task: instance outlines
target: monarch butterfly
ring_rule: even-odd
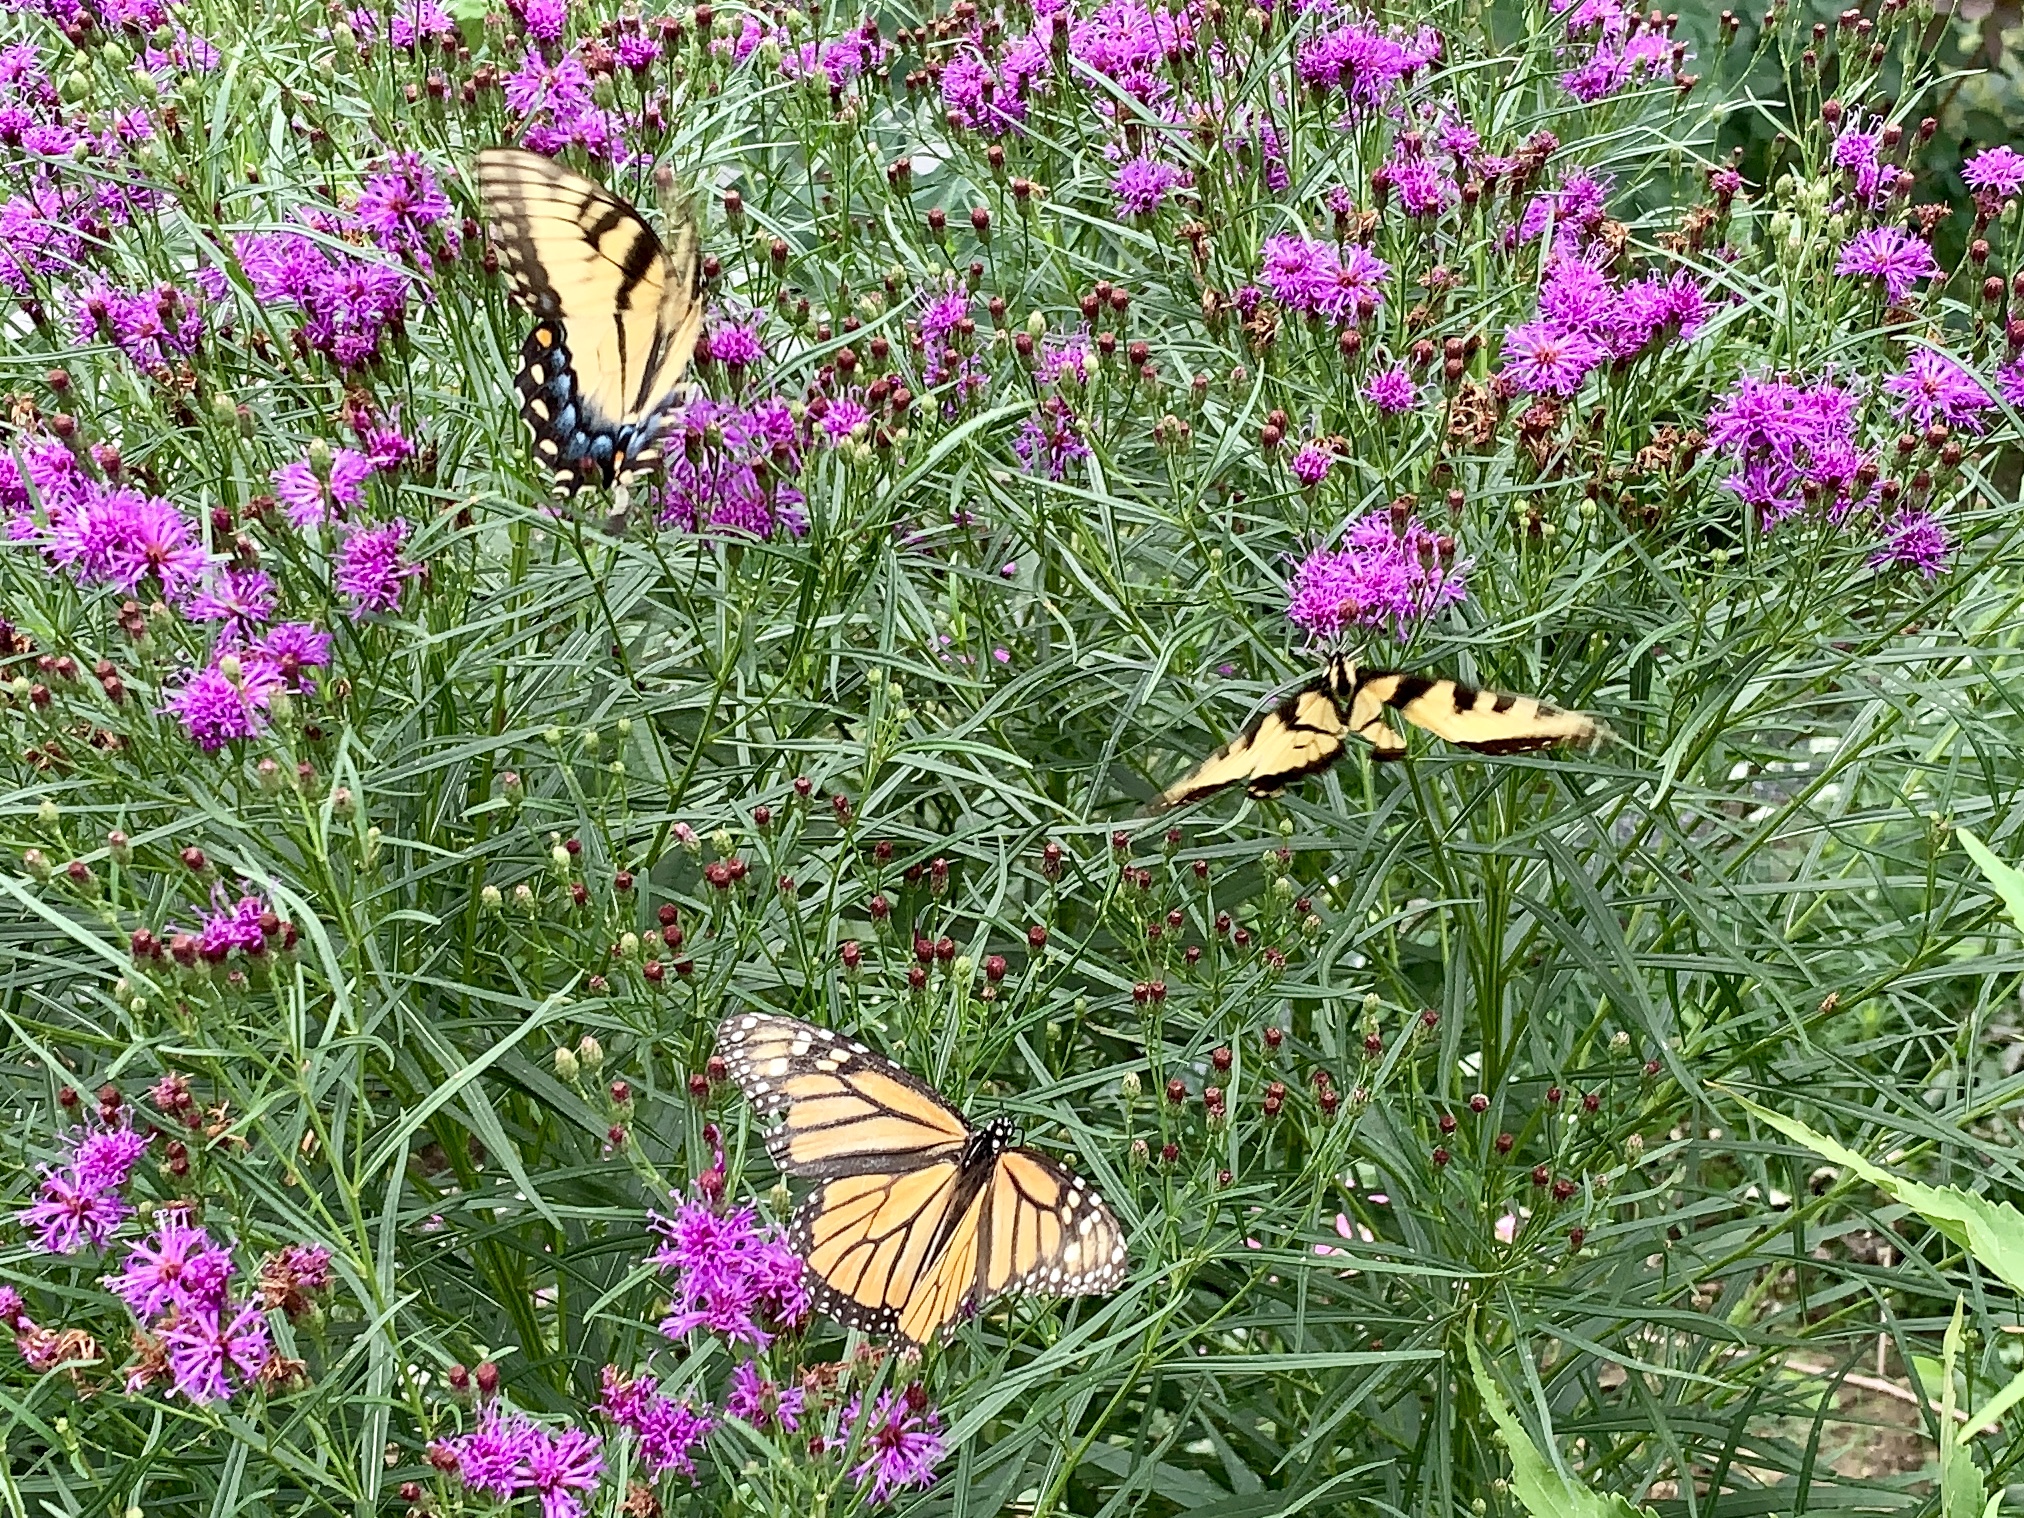
[[[687,368],[701,332],[703,281],[697,225],[686,215],[678,221],[666,248],[633,207],[601,186],[529,151],[501,147],[480,152],[474,163],[494,237],[516,296],[538,319],[523,347],[516,386],[540,462],[550,471],[556,496],[571,496],[592,483],[623,486],[656,462],[668,405]]]
[[[1607,736],[1607,729],[1590,715],[1561,709],[1531,697],[1499,694],[1446,679],[1391,671],[1360,669],[1352,657],[1339,654],[1322,674],[1252,723],[1149,805],[1152,813],[1197,800],[1241,781],[1255,798],[1277,795],[1296,780],[1327,769],[1340,758],[1351,732],[1371,744],[1378,760],[1400,759],[1407,751],[1404,737],[1386,721],[1387,712],[1459,746],[1486,753],[1507,753],[1559,744],[1587,744]]]
[[[1002,1116],[974,1129],[926,1083],[857,1042],[799,1020],[767,1014],[739,1014],[717,1029],[717,1047],[733,1079],[759,1114],[785,1117],[766,1137],[768,1151],[784,1173],[820,1182],[791,1219],[789,1242],[802,1259],[815,1308],[847,1326],[925,1346],[1000,1295],[1016,1292],[1056,1296],[1107,1294],[1126,1276],[1126,1238],[1114,1214],[1083,1182],[1046,1157],[1016,1145],[1014,1125]]]

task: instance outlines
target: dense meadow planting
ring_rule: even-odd
[[[1943,22],[1913,4],[1674,17],[1617,0],[1106,0],[701,4],[9,0],[0,10],[0,945],[0,1511],[41,1513],[1040,1514],[1764,1514],[1827,1508],[1979,1514],[2019,1472],[2024,1426],[1996,1397],[2020,1368],[2020,952],[1999,891],[2021,912],[2018,455],[2024,391],[2024,153],[1951,136]],[[724,1018],[772,1011],[859,1039],[1082,1176],[1129,1235],[1122,1286],[1069,1299],[1011,1295],[915,1347],[823,1313],[786,1225],[797,1202],[714,1035]],[[653,481],[554,502],[514,412],[523,313],[488,236],[472,159],[503,142],[553,157],[669,225],[698,221],[707,321]],[[1420,734],[1388,765],[1362,745],[1276,800],[1226,793],[1153,817],[1146,803],[1338,652],[1597,713],[1601,744],[1485,757]]]

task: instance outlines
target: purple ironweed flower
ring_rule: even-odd
[[[1362,21],[1349,21],[1325,30],[1299,47],[1297,66],[1303,83],[1316,89],[1340,88],[1352,115],[1361,115],[1383,105],[1405,80],[1440,57],[1440,34],[1426,27],[1410,38],[1386,33]]]
[[[1320,439],[1311,439],[1298,448],[1289,467],[1304,488],[1313,489],[1326,478],[1334,462],[1333,449]]]
[[[2008,145],[2000,145],[1979,152],[1965,162],[1962,171],[1963,180],[1970,189],[1991,191],[2000,196],[2013,195],[2024,189],[2024,155]]]
[[[1994,377],[1997,391],[2003,401],[2013,407],[2024,407],[2024,359],[2017,359],[1998,368]]]
[[[75,1134],[73,1164],[80,1182],[85,1186],[103,1190],[116,1190],[125,1186],[135,1166],[147,1148],[148,1138],[122,1124]]]
[[[756,322],[745,326],[727,325],[710,329],[698,346],[698,361],[716,361],[734,372],[765,363],[766,351],[758,336]]]
[[[782,530],[798,537],[806,528],[802,492],[781,480],[800,471],[801,432],[784,402],[772,396],[744,406],[698,395],[671,415],[668,425],[667,465],[658,521],[692,531],[731,530],[767,539]],[[768,468],[764,480],[754,467],[763,461]]]
[[[146,291],[125,292],[100,280],[88,290],[79,309],[78,332],[81,341],[108,340],[138,368],[149,371],[195,352],[202,333],[202,318],[195,299],[166,282]]]
[[[1287,234],[1277,234],[1266,240],[1259,279],[1276,300],[1294,312],[1319,316],[1337,324],[1352,324],[1383,301],[1383,282],[1390,273],[1389,266],[1357,244],[1339,252],[1334,244]]]
[[[1607,353],[1600,344],[1583,333],[1566,331],[1546,321],[1525,324],[1506,331],[1503,346],[1505,371],[1513,384],[1523,391],[1566,397],[1576,393],[1589,373],[1606,359]]]
[[[1883,129],[1880,123],[1870,122],[1860,127],[1852,120],[1836,138],[1831,154],[1832,164],[1852,174],[1856,197],[1866,205],[1873,205],[1889,196],[1895,185],[1895,170],[1884,163],[1882,157]]]
[[[1882,544],[1868,559],[1871,566],[1883,569],[1900,567],[1914,570],[1928,582],[1947,570],[1952,544],[1945,527],[1930,511],[1920,508],[1903,508],[1882,528]]]
[[[531,1422],[520,1415],[504,1413],[496,1403],[482,1411],[475,1429],[449,1442],[449,1448],[456,1458],[459,1477],[468,1489],[503,1501],[510,1499],[527,1485],[525,1457],[537,1433]]]
[[[375,525],[352,524],[347,530],[333,578],[334,589],[351,604],[350,616],[355,623],[371,612],[391,612],[399,606],[403,581],[417,573],[419,567],[408,563],[400,555],[409,527],[402,517]]]
[[[751,1207],[720,1213],[701,1200],[683,1203],[672,1219],[649,1214],[649,1221],[665,1240],[649,1256],[650,1263],[673,1275],[669,1313],[658,1326],[664,1336],[678,1341],[697,1329],[764,1348],[774,1334],[760,1319],[779,1325],[798,1322],[810,1307],[800,1259],[770,1230],[762,1230]]]
[[[213,571],[195,593],[183,603],[183,612],[194,621],[224,621],[232,631],[251,632],[268,621],[274,615],[276,600],[272,580],[263,570],[249,568],[229,567]]]
[[[127,489],[87,486],[85,496],[55,522],[50,552],[57,562],[73,569],[87,582],[104,581],[130,592],[152,574],[170,599],[180,598],[198,583],[205,565],[205,552],[197,535],[171,502]]]
[[[529,1436],[523,1450],[525,1488],[540,1495],[542,1518],[581,1518],[585,1505],[578,1493],[594,1490],[603,1472],[600,1437],[581,1429],[565,1428],[553,1434],[537,1428]]]
[[[849,1472],[860,1491],[866,1491],[870,1504],[880,1505],[904,1490],[932,1485],[935,1467],[944,1454],[939,1411],[925,1397],[925,1388],[916,1383],[904,1389],[882,1392],[867,1409],[860,1398],[853,1397],[841,1416],[845,1429],[859,1429],[860,1449],[866,1457]]]
[[[34,1233],[33,1246],[44,1253],[72,1255],[87,1243],[101,1249],[133,1209],[115,1190],[87,1184],[73,1167],[44,1167],[37,1200],[16,1214],[18,1223]]]
[[[0,452],[0,508],[9,513],[8,535],[16,540],[38,536],[41,531],[32,512],[39,505],[51,526],[64,521],[100,489],[82,473],[76,458],[62,442],[24,437],[16,439],[12,447]]]
[[[920,333],[926,344],[936,344],[948,337],[969,314],[970,297],[964,289],[956,287],[928,298],[919,323]]]
[[[1591,104],[1643,80],[1661,79],[1672,71],[1670,38],[1662,31],[1632,28],[1637,13],[1593,4],[1582,7],[1584,13],[1603,13],[1603,24],[1590,57],[1561,76],[1562,87],[1583,104]]]
[[[805,1404],[805,1395],[799,1387],[782,1387],[761,1375],[756,1362],[748,1360],[739,1363],[732,1372],[730,1388],[723,1405],[726,1414],[762,1431],[775,1424],[787,1432],[797,1432]]]
[[[328,1288],[332,1279],[330,1251],[320,1245],[289,1245],[262,1261],[259,1274],[260,1301],[263,1307],[282,1310],[291,1322],[299,1320],[312,1308],[311,1296]]]
[[[143,1325],[151,1325],[172,1313],[180,1315],[206,1310],[216,1312],[224,1303],[227,1283],[234,1270],[228,1251],[216,1247],[204,1228],[192,1225],[182,1210],[168,1210],[161,1213],[151,1237],[130,1247],[121,1272],[104,1278],[103,1284],[123,1301]]]
[[[1013,443],[1013,450],[1028,473],[1045,472],[1049,479],[1059,481],[1066,477],[1072,464],[1091,456],[1092,450],[1079,431],[1074,413],[1056,397],[1049,397],[1051,403],[1025,420]]]
[[[1400,206],[1408,216],[1438,216],[1459,198],[1459,188],[1434,159],[1423,157],[1396,157],[1385,165]]]
[[[222,960],[234,949],[256,956],[266,951],[266,937],[260,918],[271,909],[266,900],[257,894],[244,894],[233,901],[221,882],[211,888],[211,911],[202,916],[193,936],[197,937],[199,952],[208,960]]]
[[[279,684],[271,672],[257,661],[247,664],[224,652],[218,662],[190,675],[179,689],[169,696],[163,710],[181,720],[190,738],[207,752],[216,752],[231,740],[252,737],[266,728],[268,703]]]
[[[871,412],[854,396],[827,397],[826,406],[818,422],[818,429],[829,446],[836,446],[848,440],[862,427],[868,430],[872,421]]]
[[[329,666],[332,639],[329,634],[308,623],[282,623],[267,629],[256,643],[239,651],[243,666],[256,663],[282,681],[294,692],[314,689],[314,680],[307,670]]]
[[[1189,176],[1180,170],[1149,155],[1143,154],[1124,162],[1114,180],[1112,188],[1117,201],[1116,214],[1120,219],[1150,215],[1161,205],[1170,191],[1189,182]]]
[[[363,499],[363,485],[374,471],[374,461],[365,454],[346,448],[333,449],[327,481],[319,479],[311,462],[301,459],[283,466],[271,475],[276,497],[285,508],[292,525],[303,531],[342,516]]]
[[[434,228],[446,252],[453,258],[461,249],[461,227],[438,180],[416,152],[395,153],[382,160],[361,190],[353,215],[356,223],[379,248],[392,254],[414,254],[425,269],[429,266],[429,232]]]
[[[1289,586],[1288,617],[1315,639],[1332,641],[1356,627],[1387,628],[1403,640],[1413,628],[1439,610],[1466,598],[1465,564],[1443,563],[1440,538],[1414,518],[1402,530],[1394,526],[1388,512],[1371,512],[1352,523],[1340,550],[1316,549],[1297,566]]]
[[[998,137],[1017,129],[1026,118],[1028,106],[1008,66],[1005,75],[996,72],[972,43],[965,43],[947,60],[939,83],[944,113],[953,113],[964,127]],[[1038,68],[1028,72],[1047,72],[1045,47],[1039,51]]]
[[[1709,447],[1735,456],[1741,468],[1723,482],[1727,489],[1758,510],[1769,525],[1802,509],[1809,486],[1831,492],[1829,514],[1838,518],[1858,503],[1855,495],[1866,456],[1855,446],[1856,398],[1827,378],[1805,388],[1788,380],[1744,376],[1727,397],[1710,411],[1707,424]]]
[[[1883,282],[1886,297],[1893,305],[1902,303],[1919,280],[1936,276],[1942,272],[1927,243],[1894,227],[1884,226],[1861,231],[1841,252],[1835,270],[1838,275],[1871,278]]]
[[[1035,371],[1036,380],[1043,385],[1052,385],[1066,376],[1079,385],[1087,385],[1095,374],[1096,356],[1086,328],[1061,339],[1048,339],[1043,344],[1040,358]]]
[[[635,1432],[641,1460],[655,1477],[677,1467],[694,1480],[693,1452],[703,1441],[716,1421],[706,1407],[700,1411],[663,1395],[647,1377],[628,1379],[609,1364],[601,1372],[602,1392],[598,1410],[609,1422]]]
[[[1918,348],[1911,354],[1904,371],[1885,380],[1883,390],[1898,399],[1892,413],[1924,430],[1937,422],[1979,434],[1985,425],[1981,414],[1994,405],[1979,380],[1951,356],[1929,348]]]
[[[565,0],[526,0],[522,12],[523,21],[528,34],[540,41],[551,43],[561,40],[566,30],[568,15]]]
[[[250,1384],[267,1360],[272,1349],[265,1317],[258,1305],[248,1304],[234,1312],[228,1304],[201,1306],[178,1312],[174,1319],[161,1327],[161,1338],[176,1391],[194,1404],[227,1400],[233,1392],[227,1373],[236,1370],[244,1383]]]
[[[1362,395],[1384,413],[1399,414],[1413,410],[1418,402],[1417,388],[1407,367],[1400,364],[1380,371],[1372,376],[1363,387]]]
[[[359,368],[377,356],[383,337],[404,324],[410,287],[409,275],[402,268],[317,243],[302,232],[291,229],[240,236],[236,244],[239,260],[258,299],[264,303],[291,302],[304,313],[297,340],[308,349],[328,353],[342,368]]]
[[[396,49],[412,53],[423,39],[456,39],[457,30],[454,20],[436,0],[393,0],[393,4],[360,6],[353,9],[349,18],[353,31],[363,38],[381,37]]]

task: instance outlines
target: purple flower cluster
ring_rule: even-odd
[[[884,40],[876,22],[867,20],[833,40],[822,43],[807,43],[786,54],[783,60],[783,72],[792,77],[822,76],[831,88],[840,90],[883,65],[894,55],[894,48]]]
[[[285,507],[291,524],[303,531],[342,517],[362,500],[365,484],[379,466],[371,455],[347,448],[333,449],[326,467],[308,460],[295,460],[273,472],[272,481],[277,500]]]
[[[508,1412],[495,1404],[485,1409],[473,1430],[443,1444],[466,1488],[504,1502],[526,1492],[540,1497],[542,1518],[580,1518],[586,1508],[581,1494],[595,1490],[604,1472],[601,1437],[574,1427],[551,1431],[521,1414]]]
[[[651,1213],[650,1222],[663,1239],[648,1260],[672,1276],[670,1310],[658,1327],[667,1338],[680,1341],[698,1329],[763,1349],[779,1327],[800,1323],[811,1309],[801,1261],[774,1231],[760,1227],[752,1207],[720,1212],[704,1200],[685,1202],[670,1219]]]
[[[1836,136],[1830,156],[1831,165],[1844,171],[1852,194],[1864,206],[1874,208],[1886,201],[1900,187],[1909,188],[1913,178],[1911,173],[1885,161],[1886,128],[1880,121],[1851,119]]]
[[[1395,526],[1391,512],[1372,512],[1352,522],[1341,549],[1318,548],[1299,563],[1290,582],[1288,617],[1313,639],[1336,640],[1357,627],[1388,630],[1401,641],[1432,614],[1467,597],[1465,565],[1454,562],[1452,546],[1412,517]]]
[[[1342,248],[1333,243],[1284,233],[1266,239],[1258,279],[1273,299],[1292,312],[1313,316],[1335,325],[1353,325],[1372,316],[1385,298],[1384,283],[1391,271],[1388,265],[1357,243]]]
[[[388,155],[370,173],[353,210],[353,222],[384,252],[410,258],[423,273],[431,272],[435,253],[454,259],[462,249],[461,225],[445,192],[418,153],[408,152]]]
[[[427,43],[456,45],[458,33],[454,19],[437,0],[392,0],[391,4],[357,6],[350,12],[349,23],[355,35],[361,39],[382,41],[396,49],[412,54]]]
[[[1148,216],[1157,210],[1171,191],[1191,183],[1191,175],[1151,155],[1142,154],[1126,161],[1120,168],[1113,182],[1112,190],[1116,200],[1116,215],[1122,219]]]
[[[1648,275],[1618,287],[1602,270],[1586,260],[1557,253],[1551,257],[1540,289],[1538,319],[1509,329],[1503,339],[1504,374],[1520,391],[1562,397],[1574,396],[1590,373],[1608,363],[1628,363],[1650,352],[1670,338],[1690,339],[1703,327],[1708,307],[1706,294],[1688,269],[1676,269],[1669,276]]]
[[[240,235],[235,245],[238,259],[257,300],[266,305],[289,304],[303,315],[294,338],[300,349],[328,354],[343,370],[359,370],[379,358],[385,341],[404,330],[413,281],[404,269],[383,257],[357,253],[337,240],[346,230],[366,230],[340,218],[322,217],[321,238],[294,229]]]
[[[655,1478],[677,1468],[693,1481],[696,1475],[693,1456],[716,1423],[707,1406],[699,1410],[686,1401],[677,1401],[662,1394],[648,1377],[627,1378],[609,1364],[601,1370],[602,1390],[598,1410],[607,1421],[634,1434],[640,1460]],[[739,1366],[739,1370],[750,1369],[750,1361]]]
[[[163,378],[173,361],[195,355],[203,334],[203,303],[221,300],[225,291],[223,277],[215,268],[202,271],[201,296],[194,296],[165,281],[146,291],[125,291],[100,279],[91,284],[82,297],[78,313],[78,337],[81,342],[109,341],[141,371]]]
[[[402,552],[409,526],[404,519],[398,517],[380,524],[347,523],[333,576],[333,587],[350,605],[350,619],[356,623],[369,614],[391,612],[398,608],[404,582],[420,572],[420,567],[407,561]]]
[[[1395,31],[1385,31],[1359,18],[1328,25],[1300,45],[1296,63],[1302,83],[1311,89],[1341,91],[1350,115],[1362,117],[1386,105],[1407,80],[1439,59],[1442,44],[1439,32],[1424,27],[1409,37]]]
[[[2024,190],[2024,154],[2005,144],[1980,151],[1966,160],[1962,169],[1963,180],[1970,189],[2005,197],[2015,195]]]
[[[755,1361],[746,1360],[734,1368],[724,1404],[726,1414],[760,1430],[776,1427],[788,1432],[797,1431],[805,1411],[805,1392],[799,1387],[782,1387],[762,1375]]]
[[[256,641],[242,641],[237,628],[215,649],[212,663],[191,674],[167,696],[164,709],[181,720],[190,738],[207,752],[215,752],[231,740],[253,737],[265,729],[274,697],[284,692],[310,689],[314,681],[305,671],[329,663],[330,636],[310,624],[286,623],[265,630]]]
[[[1857,446],[1858,405],[1855,396],[1829,378],[1805,387],[1786,379],[1745,376],[1732,393],[1714,407],[1707,421],[1708,447],[1736,459],[1738,470],[1723,481],[1725,487],[1758,512],[1768,527],[1800,511],[1811,500],[1821,500],[1836,521],[1871,498],[1876,476],[1874,460]]]
[[[129,1392],[140,1392],[165,1369],[175,1393],[194,1403],[221,1402],[257,1383],[273,1352],[264,1310],[258,1301],[234,1302],[228,1287],[236,1270],[229,1248],[215,1245],[204,1228],[192,1224],[182,1210],[163,1211],[150,1238],[131,1247],[119,1273],[105,1278],[105,1285],[126,1303],[141,1327],[136,1338],[144,1353],[126,1381]]]
[[[1892,226],[1879,226],[1859,232],[1840,252],[1835,271],[1840,276],[1871,279],[1882,283],[1887,300],[1894,305],[1902,304],[1920,280],[1935,277],[1942,272],[1927,242]]]
[[[1937,424],[1979,435],[1984,427],[1984,414],[1995,405],[1980,381],[1951,356],[1931,348],[1918,348],[1911,355],[1903,371],[1884,380],[1883,391],[1896,398],[1893,414],[1922,431]]]
[[[854,1396],[843,1410],[841,1429],[857,1438],[862,1460],[849,1471],[855,1483],[873,1505],[885,1503],[904,1490],[930,1486],[944,1451],[939,1412],[928,1399],[925,1387],[917,1382],[902,1389],[883,1392],[868,1404]]]
[[[1024,421],[1012,444],[1014,453],[1027,473],[1044,474],[1049,480],[1060,481],[1066,477],[1072,465],[1091,456],[1092,449],[1079,431],[1077,415],[1059,395],[1048,395],[1038,410]]]
[[[69,1255],[87,1245],[102,1249],[133,1209],[122,1193],[149,1140],[120,1123],[93,1130],[74,1129],[67,1139],[68,1157],[60,1165],[44,1166],[36,1200],[17,1214],[17,1221],[32,1234],[33,1247],[47,1253]]]
[[[1561,76],[1562,87],[1583,104],[1594,103],[1640,83],[1655,81],[1675,72],[1687,59],[1685,44],[1676,44],[1663,28],[1663,18],[1655,13],[1649,20],[1638,7],[1615,0],[1552,0],[1551,10],[1564,17],[1569,47],[1587,53],[1585,58]]]
[[[672,413],[667,427],[666,472],[661,488],[660,522],[692,532],[733,531],[768,539],[783,531],[797,537],[806,531],[802,492],[783,481],[799,475],[802,459],[800,430],[785,401],[769,396],[746,406],[698,395]]]

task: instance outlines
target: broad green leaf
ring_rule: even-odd
[[[1472,1376],[1491,1419],[1504,1440],[1512,1465],[1512,1488],[1525,1510],[1536,1518],[1632,1518],[1645,1512],[1619,1495],[1599,1493],[1561,1471],[1532,1441],[1521,1421],[1504,1400],[1501,1389],[1483,1359],[1473,1335],[1466,1341]]]
[[[1975,834],[1966,829],[1957,829],[1964,848],[2002,899],[2012,922],[2024,933],[2024,872],[1999,860]]]
[[[1959,1297],[1943,1341],[1943,1363],[1940,1378],[1939,1457],[1942,1518],[1980,1518],[1987,1496],[1983,1477],[1973,1458],[1970,1437],[1957,1427],[1955,1417],[1956,1389],[1955,1373],[1960,1354],[1963,1326],[1963,1303]]]
[[[1798,1121],[1737,1095],[1736,1100],[1759,1119],[1832,1163],[1851,1171],[1907,1207],[1969,1253],[1983,1266],[2015,1291],[2024,1292],[2024,1215],[2008,1202],[1997,1203],[1954,1187],[1936,1187],[1904,1178],[1877,1165]]]

